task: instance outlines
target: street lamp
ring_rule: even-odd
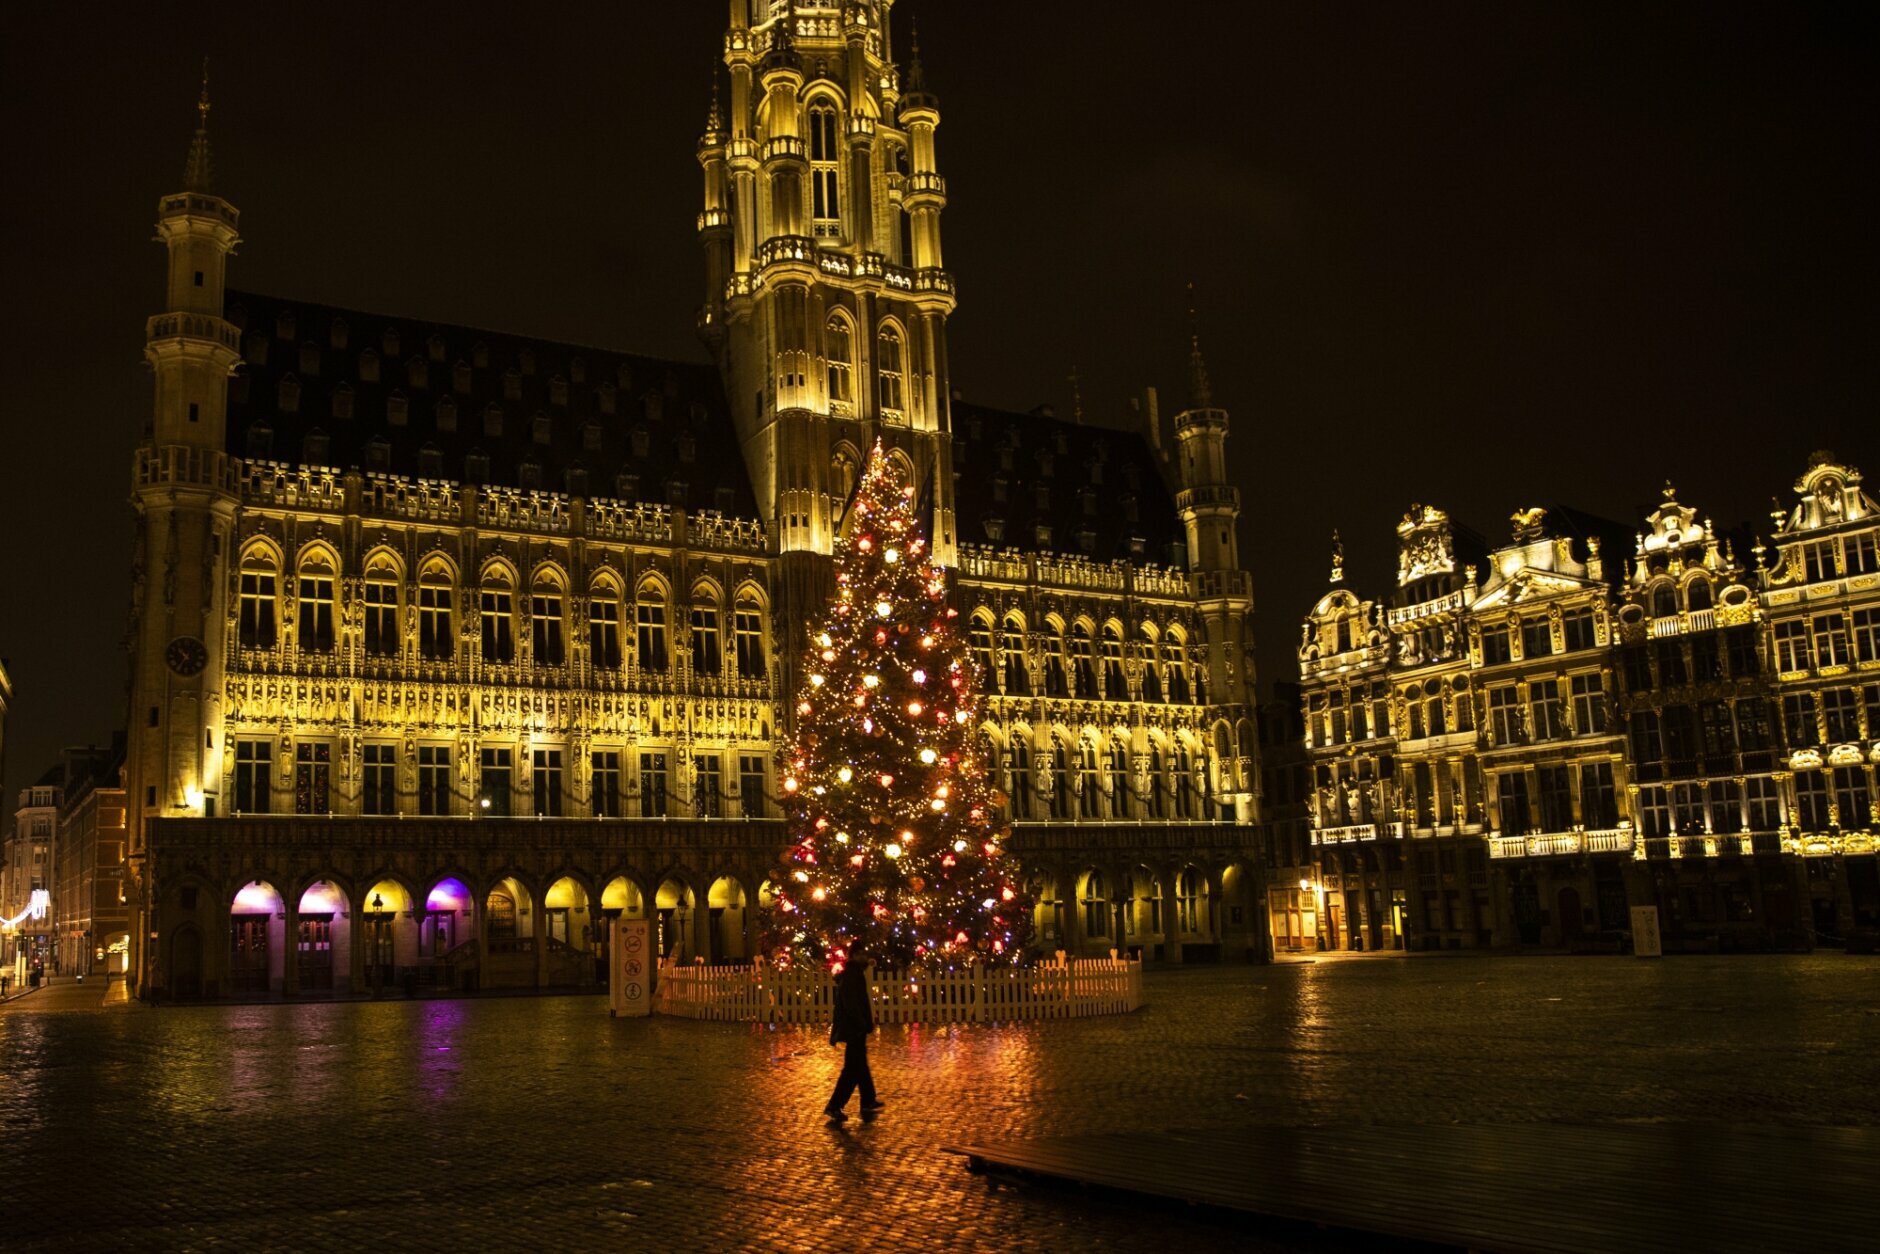
[[[369,904],[372,918],[372,971],[370,981],[376,996],[382,994],[384,985],[383,959],[385,944],[386,913],[382,894],[375,891]]]

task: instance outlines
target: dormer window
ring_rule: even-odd
[[[1034,491],[1036,508],[1041,511],[1048,511],[1051,506],[1051,495],[1049,486],[1045,484],[1038,484]]]
[[[999,448],[999,461],[1000,469],[1004,471],[1013,471],[1015,464],[1014,449],[1008,445],[1004,445]]]
[[[321,351],[318,345],[310,341],[302,344],[299,353],[299,372],[311,376],[319,376],[321,363]]]
[[[691,464],[695,461],[696,447],[696,440],[691,434],[685,434],[678,439],[678,459],[683,464]]]
[[[631,434],[631,444],[633,455],[637,458],[646,458],[650,451],[650,433],[644,428],[636,428]]]
[[[1004,476],[996,476],[991,480],[992,498],[995,503],[1005,503],[1007,499],[1007,488],[1008,482]]]
[[[555,375],[549,382],[549,399],[551,404],[558,406],[566,406],[568,399],[568,381],[559,375]]]
[[[427,345],[430,361],[440,363],[445,360],[447,344],[441,334],[434,332],[427,341]]]
[[[382,436],[374,436],[368,443],[366,449],[366,469],[372,472],[387,473],[390,467],[391,451],[391,443]]]
[[[489,365],[489,351],[487,345],[480,341],[473,346],[472,355],[472,361],[475,368],[480,369],[486,369]]]
[[[735,507],[735,490],[729,487],[721,486],[714,490],[714,496],[715,508],[722,513],[730,513]]]
[[[355,393],[349,384],[342,382],[333,391],[330,399],[331,411],[335,419],[343,421],[350,420],[354,417]]]
[[[666,495],[668,505],[674,508],[685,508],[689,498],[689,484],[687,480],[679,478],[675,478],[668,481]]]
[[[531,425],[533,442],[539,445],[546,445],[550,443],[552,436],[552,421],[548,414],[539,411],[533,416]]]
[[[421,477],[435,479],[442,478],[442,453],[436,444],[427,441],[419,450],[419,472]]]
[[[827,105],[817,105],[808,110],[808,127],[813,233],[818,238],[837,239],[841,235],[839,188],[841,160],[839,126],[836,110]]]
[[[628,471],[623,471],[616,476],[616,490],[619,497],[624,500],[637,500],[639,492],[639,474]]]
[[[388,424],[395,427],[404,427],[408,420],[408,399],[402,392],[395,390],[386,398],[386,419]]]
[[[1047,478],[1052,477],[1054,470],[1054,455],[1048,451],[1040,451],[1037,456],[1037,460],[1040,476]]]
[[[290,310],[282,310],[277,314],[276,327],[276,337],[290,342],[296,339],[296,321],[294,313]]]
[[[248,428],[246,438],[246,455],[251,459],[269,459],[272,455],[272,428],[264,422],[255,422]]]
[[[454,433],[457,428],[458,409],[455,401],[449,395],[439,398],[434,409],[434,416],[437,431],[445,433]]]
[[[589,473],[587,469],[577,466],[568,468],[564,475],[565,490],[568,495],[578,497],[586,497],[589,493]]]
[[[616,411],[617,390],[614,384],[604,380],[595,393],[597,407],[600,412],[607,415],[613,415]]]
[[[350,332],[348,324],[342,318],[335,318],[331,324],[329,332],[329,345],[332,349],[342,351],[348,348]]]
[[[525,348],[518,354],[518,365],[523,375],[534,376],[536,364],[534,352]]]
[[[1003,541],[1004,535],[1004,519],[999,517],[988,517],[981,521],[988,540],[992,543],[999,543]]]
[[[1131,536],[1128,541],[1128,553],[1131,558],[1140,560],[1146,553],[1146,542],[1142,537]]]
[[[588,451],[598,451],[603,447],[604,427],[598,422],[590,420],[582,426],[582,440],[583,448]]]
[[[453,390],[459,394],[467,395],[471,392],[473,384],[473,372],[470,364],[460,359],[453,365]]]
[[[1095,552],[1098,537],[1096,531],[1086,526],[1078,532],[1079,549],[1086,554],[1091,554]]]
[[[303,436],[302,463],[313,465],[326,465],[329,453],[329,438],[326,433],[318,428],[313,428]]]
[[[632,369],[629,363],[622,361],[617,364],[615,375],[615,385],[619,390],[628,391],[632,389],[633,383],[633,376]]]
[[[384,357],[395,358],[400,354],[400,335],[396,328],[388,327],[383,330],[381,335],[380,352]]]
[[[531,455],[518,465],[518,481],[521,489],[533,491],[542,489],[543,469],[541,462]]]
[[[500,405],[493,403],[486,406],[483,415],[483,427],[486,438],[500,438],[503,430],[504,411]]]
[[[504,398],[508,400],[519,400],[521,396],[521,373],[513,366],[504,372],[503,379],[503,386]]]
[[[277,384],[277,406],[281,413],[292,414],[298,411],[300,395],[300,386],[296,376],[290,373],[282,376]]]
[[[409,387],[416,389],[424,389],[429,387],[429,363],[419,356],[413,356],[406,363],[407,382]]]
[[[368,348],[360,354],[358,361],[358,376],[361,382],[375,383],[379,381],[380,375],[380,356],[373,350]]]
[[[490,459],[487,453],[479,449],[467,454],[465,460],[465,476],[467,482],[480,485],[488,483],[490,476]]]
[[[1052,526],[1048,524],[1036,524],[1035,529],[1035,542],[1038,548],[1048,548],[1052,545],[1053,531]]]
[[[244,358],[248,363],[259,366],[266,365],[268,358],[268,339],[258,331],[246,336],[244,348]]]
[[[663,414],[663,397],[655,392],[649,392],[642,396],[642,410],[644,418],[651,422],[658,422],[662,420]]]

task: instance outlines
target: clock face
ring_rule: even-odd
[[[207,648],[200,640],[184,636],[172,640],[166,650],[166,662],[175,673],[182,676],[192,676],[202,671],[206,665],[208,658]]]

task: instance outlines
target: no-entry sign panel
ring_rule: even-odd
[[[645,1016],[650,1014],[654,966],[650,920],[616,918],[612,922],[609,968],[610,991],[610,1012],[615,1016]]]

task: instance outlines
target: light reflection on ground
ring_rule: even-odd
[[[28,998],[0,1016],[0,1243],[351,1246],[367,1231],[404,1246],[664,1244],[677,1248],[1251,1249],[1249,1228],[1046,1189],[1007,1189],[970,1175],[940,1145],[1015,1136],[1316,1123],[1670,1119],[1698,1122],[1880,1122],[1880,962],[1828,953],[1809,957],[1345,960],[1314,965],[1151,972],[1139,1015],[1048,1024],[885,1030],[871,1051],[889,1112],[881,1122],[826,1129],[817,1114],[840,1064],[821,1032],[665,1020],[611,1021],[597,997],[108,1010],[82,1014],[32,1014]]]

